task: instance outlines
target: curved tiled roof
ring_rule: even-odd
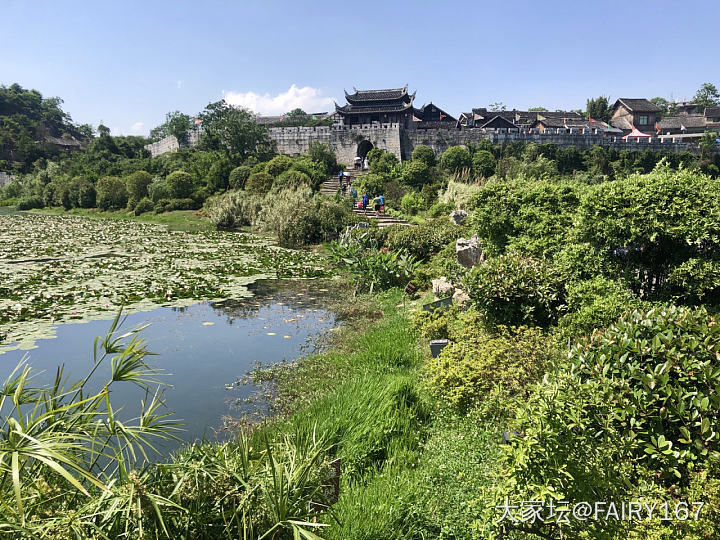
[[[367,90],[358,90],[354,88],[354,94],[348,94],[345,90],[345,96],[348,102],[352,104],[359,104],[365,102],[396,100],[404,100],[410,97],[408,94],[408,87],[406,84],[403,88],[391,89]]]
[[[661,108],[648,100],[643,98],[619,98],[613,107],[614,108],[620,103],[626,107],[630,112],[660,112]]]
[[[383,113],[402,112],[412,108],[412,102],[408,103],[384,104],[370,103],[363,105],[350,105],[340,106],[335,103],[336,111],[342,114],[362,114]]]

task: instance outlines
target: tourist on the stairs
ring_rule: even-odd
[[[369,168],[369,161],[367,157],[365,157],[363,163],[363,170],[368,170]]]
[[[358,195],[357,191],[353,185],[350,190],[350,195],[352,199],[353,203],[353,208],[355,205],[355,201],[356,203]]]
[[[365,214],[367,214],[367,209],[369,202],[369,195],[368,197],[367,193],[364,193],[362,197],[362,208]]]
[[[356,156],[354,159],[354,166],[355,170],[360,170],[362,166],[362,159],[360,156]]]
[[[383,213],[385,212],[385,199],[384,195],[380,194],[378,197],[380,204],[380,212]]]
[[[377,196],[373,198],[373,208],[376,214],[376,217],[379,217],[380,211],[380,198],[381,197]]]

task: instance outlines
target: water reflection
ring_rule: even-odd
[[[150,324],[141,334],[148,342],[148,350],[159,355],[151,358],[152,365],[166,371],[163,381],[170,385],[165,391],[167,408],[185,422],[185,432],[180,436],[187,442],[204,436],[210,439],[224,436],[217,433],[223,426],[223,416],[240,416],[251,409],[235,409],[234,404],[243,403],[259,388],[232,384],[253,367],[297,359],[321,334],[336,325],[335,316],[327,310],[328,296],[321,282],[301,281],[297,282],[263,282],[253,286],[254,297],[218,302],[203,302],[185,307],[164,307],[148,312],[134,313],[127,316],[124,327],[129,328]],[[50,380],[58,365],[64,363],[72,381],[83,377],[92,365],[93,339],[107,332],[109,321],[96,321],[80,324],[63,324],[58,326],[55,339],[37,341],[38,347],[28,352],[10,351],[2,355],[0,363],[0,378],[4,380],[26,353],[32,368],[44,370],[41,380]],[[123,417],[130,418],[138,414],[141,395],[136,387],[126,384],[115,387],[111,397],[116,407],[124,406]],[[108,376],[108,365],[101,377]]]

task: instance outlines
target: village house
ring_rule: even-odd
[[[567,118],[553,117],[547,118],[539,116],[538,120],[532,123],[530,127],[537,130],[541,133],[544,133],[546,129],[563,130],[567,133],[594,134],[599,134],[605,136],[618,136],[622,135],[622,130],[611,126],[607,123],[599,120],[579,118]]]
[[[619,98],[612,107],[612,115],[609,123],[614,127],[620,129],[626,135],[634,131],[647,135],[654,135],[656,132],[656,124],[660,115],[661,111],[659,107],[648,100],[643,98]]]
[[[448,113],[430,102],[422,107],[414,109],[413,116],[414,125],[418,129],[429,129],[433,128],[446,129],[451,129],[457,127],[457,119],[452,116]]]

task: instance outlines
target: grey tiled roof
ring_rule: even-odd
[[[613,107],[614,109],[619,104],[624,105],[630,112],[660,112],[661,108],[644,98],[619,98]]]

